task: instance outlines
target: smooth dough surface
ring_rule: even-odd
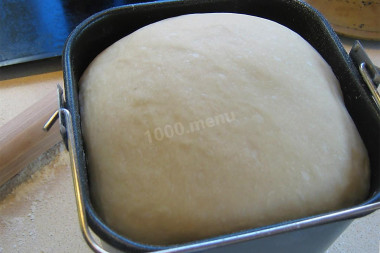
[[[339,84],[330,67],[316,51],[298,35],[287,28],[271,21],[246,15],[221,13],[180,16],[149,25],[118,41],[97,56],[84,73],[80,81],[81,120],[90,177],[91,194],[97,211],[109,226],[119,233],[135,241],[158,245],[181,243],[307,216],[357,204],[367,196],[369,184],[369,163],[364,145],[343,103]]]

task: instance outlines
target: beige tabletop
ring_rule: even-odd
[[[13,179],[16,185],[8,195],[0,199],[0,253],[7,252],[91,252],[82,238],[79,228],[68,156],[62,143],[58,143],[23,170],[22,174]],[[23,64],[11,67],[0,68],[0,126],[1,126],[56,87],[57,83],[63,84],[60,61],[56,59],[46,61]],[[365,217],[355,220],[326,252],[333,253],[348,253],[353,252],[379,253],[380,235],[380,210]],[[363,43],[367,51],[376,65],[380,66],[380,43]],[[353,40],[345,39],[344,44],[347,50],[352,44]],[[4,192],[8,189],[0,189]]]

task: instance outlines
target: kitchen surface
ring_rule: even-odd
[[[62,142],[57,138],[56,144],[22,169],[20,173],[11,179],[4,185],[0,187],[0,253],[15,252],[92,252],[84,240],[80,231],[76,209],[73,185],[72,181],[69,156]],[[0,128],[18,115],[56,89],[57,84],[63,85],[63,76],[60,58],[56,57],[48,59],[2,67],[0,67]],[[330,247],[326,252],[331,253],[355,253],[359,252],[372,253],[380,253],[380,210],[354,221],[347,229]],[[363,46],[375,65],[380,66],[380,42],[362,41]],[[341,37],[344,46],[348,52],[355,40]]]

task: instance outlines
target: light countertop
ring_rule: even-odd
[[[0,202],[0,253],[18,252],[92,252],[85,243],[80,232],[76,210],[74,194],[68,155],[62,143],[58,143],[26,168],[23,173],[32,174],[16,187],[4,198]],[[41,62],[33,62],[10,67],[0,68],[0,126],[1,126],[56,87],[57,83],[63,84],[61,67],[59,59],[51,59]],[[380,235],[380,210],[365,217],[355,220],[326,252],[333,253],[348,253],[353,252],[379,253]],[[376,66],[380,66],[380,43],[371,42],[363,44]],[[352,44],[352,40],[344,39],[344,44],[347,50]],[[26,176],[18,176],[24,179]]]

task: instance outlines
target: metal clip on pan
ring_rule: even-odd
[[[57,87],[59,104],[59,108],[50,118],[44,126],[44,130],[48,131],[55,122],[59,117],[60,127],[60,132],[66,147],[69,153],[74,187],[77,209],[78,215],[81,231],[86,241],[89,246],[94,252],[101,253],[108,253],[108,251],[105,251],[94,239],[91,233],[87,222],[86,215],[85,207],[83,199],[83,191],[80,182],[78,167],[77,155],[74,138],[74,134],[72,121],[70,113],[65,107],[63,92],[62,88],[58,85]]]
[[[363,47],[359,41],[355,41],[355,42],[349,54],[355,65],[357,66],[362,77],[369,89],[372,95],[372,97],[378,108],[380,111],[380,95],[378,90],[380,83],[380,72],[379,68],[374,65],[366,53]]]

